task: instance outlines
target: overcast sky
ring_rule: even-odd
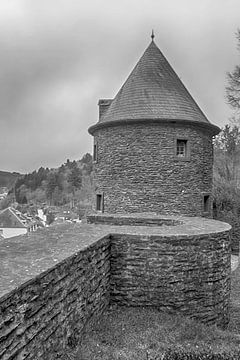
[[[240,60],[235,33],[240,24],[240,0],[69,0],[0,0],[0,170],[30,172],[41,167],[57,167],[67,160],[79,159],[87,152],[92,152],[92,138],[86,130],[98,120],[98,110],[97,103],[99,98],[113,98],[150,42],[151,29],[155,30],[155,41],[211,122],[221,127],[228,122],[232,112],[225,100],[226,72],[231,71]]]

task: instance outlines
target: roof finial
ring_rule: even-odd
[[[152,42],[154,39],[155,35],[154,34],[154,30],[152,30],[152,35],[151,33]]]

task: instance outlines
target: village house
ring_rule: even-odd
[[[30,217],[24,215],[19,211],[11,207],[8,207],[0,212],[0,233],[3,238],[8,238],[28,233],[28,232],[35,231],[38,227],[38,221]]]
[[[6,187],[0,187],[0,202],[2,200],[7,196],[8,192],[8,188]]]

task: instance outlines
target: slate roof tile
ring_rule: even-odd
[[[162,53],[156,45],[154,41],[152,41],[120,90],[105,113],[100,118],[99,123],[103,123],[111,121],[145,119],[167,119],[196,121],[209,124],[208,120],[181,81]]]

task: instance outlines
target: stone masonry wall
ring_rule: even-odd
[[[196,126],[187,125],[183,126],[175,124],[140,124],[130,124],[100,128],[94,132],[94,141],[97,146],[97,160],[94,164],[94,172],[95,192],[104,195],[104,212],[112,213],[157,212],[163,214],[178,214],[192,216],[199,216],[206,215],[211,217],[212,167],[213,160],[212,141],[211,135]],[[189,161],[177,159],[175,154],[176,138],[188,140],[190,157]],[[203,214],[203,194],[210,194],[210,210],[209,214]],[[94,209],[97,204],[93,203]]]
[[[150,215],[131,216],[131,214],[125,215],[121,215],[123,214],[116,216],[107,214],[95,214],[93,215],[88,215],[87,218],[87,222],[90,223],[108,225],[115,225],[120,226],[124,225],[137,226],[151,226],[153,227],[165,225],[168,226],[173,226],[182,224],[182,221],[179,219],[173,219],[172,217],[166,218],[168,217],[162,217]]]
[[[44,273],[13,291],[7,296],[0,299],[0,356],[1,360],[39,359],[50,360],[67,358],[61,356],[76,345],[81,336],[82,329],[91,316],[99,315],[109,303],[109,287],[110,265],[109,237],[105,237],[87,248],[66,259]]]
[[[203,322],[226,326],[229,316],[230,278],[230,245],[229,232],[231,227],[227,224],[209,219],[199,218],[163,218],[146,214],[132,214],[128,220],[126,215],[116,216],[115,221],[110,214],[106,223],[107,215],[103,214],[101,220],[99,214],[95,218],[101,224],[84,224],[71,230],[67,228],[60,233],[54,229],[46,233],[47,243],[40,235],[33,241],[26,237],[12,240],[20,257],[16,253],[12,261],[17,260],[24,264],[29,263],[29,270],[33,261],[37,267],[38,262],[31,252],[34,248],[37,253],[40,248],[43,258],[54,254],[57,258],[57,252],[42,253],[46,245],[53,252],[55,246],[63,251],[62,245],[71,247],[71,257],[67,251],[65,258],[33,278],[3,295],[0,299],[0,360],[45,360],[66,359],[66,355],[79,343],[85,325],[91,317],[100,315],[109,303],[132,306],[155,306],[162,310],[181,313],[195,318]],[[9,266],[5,267],[7,250],[3,243],[1,247],[1,280],[14,281],[17,271],[11,271]],[[171,220],[172,224],[162,223],[163,220]],[[144,219],[149,226],[141,226]],[[86,239],[87,233],[92,236]],[[8,277],[8,270],[12,278]],[[89,217],[92,222],[94,217]],[[17,268],[21,269],[20,263]]]
[[[111,303],[120,305],[137,306],[155,306],[164,311],[181,313],[206,323],[215,323],[224,327],[229,321],[230,272],[230,250],[229,231],[220,233],[188,236],[161,236],[151,235],[147,236],[116,234],[111,235]]]

